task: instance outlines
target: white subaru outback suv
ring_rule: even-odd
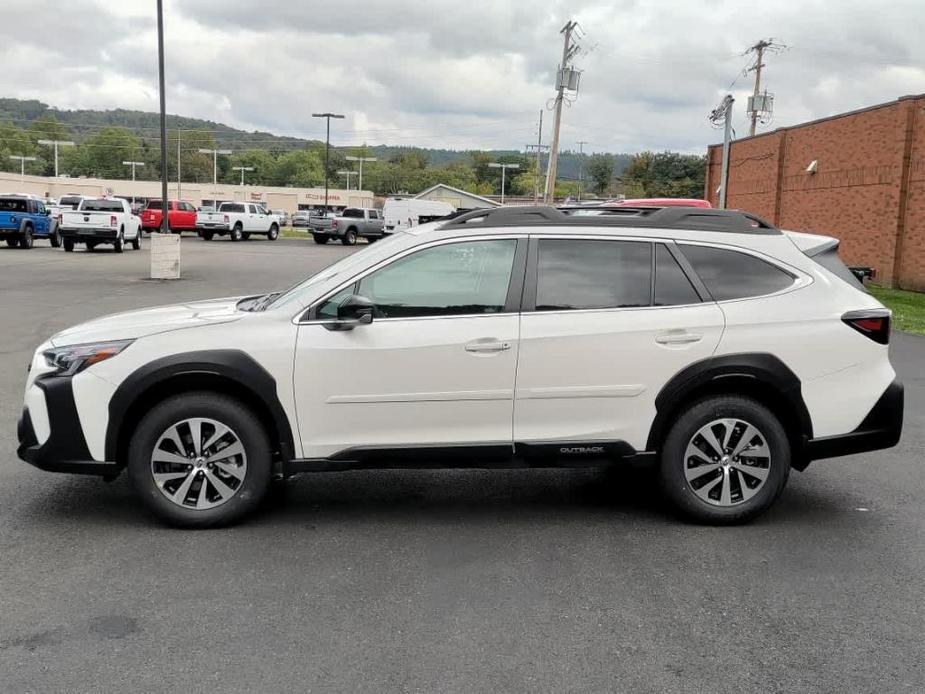
[[[19,457],[41,469],[113,477],[126,469],[141,498],[165,521],[187,527],[229,523],[257,507],[272,481],[298,473],[366,468],[577,466],[618,465],[633,457],[653,458],[667,499],[688,517],[711,523],[745,522],[767,509],[781,493],[792,467],[802,471],[812,460],[895,446],[901,435],[903,392],[887,357],[891,314],[864,290],[839,260],[833,238],[781,231],[745,213],[691,208],[611,208],[588,211],[533,207],[479,211],[412,228],[353,254],[282,293],[146,309],[104,317],[59,333],[38,348],[31,363],[19,433]]]

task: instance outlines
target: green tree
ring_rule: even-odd
[[[634,156],[622,174],[627,196],[636,195],[647,197],[680,197],[699,198],[703,196],[706,160],[702,155],[687,155],[668,151],[660,153],[642,152]]]
[[[324,180],[323,146],[321,154],[305,149],[291,151],[281,155],[276,162],[276,168],[273,175],[272,184],[278,186],[310,187],[322,185]],[[331,176],[331,180],[336,186],[336,180]]]
[[[614,169],[614,162],[612,156],[605,154],[594,154],[588,159],[587,166],[587,173],[592,185],[592,190],[599,195],[604,194],[609,188],[612,181]]]
[[[146,154],[150,157],[150,150],[145,148],[141,140],[127,129],[119,127],[107,127],[75,148],[68,148],[65,158],[65,171],[76,176],[80,175],[119,179],[131,178],[131,168],[122,164],[123,161],[144,161],[141,157]],[[139,169],[139,174],[153,176]]]
[[[38,140],[48,140],[69,141],[73,139],[68,128],[57,120],[52,114],[40,116],[29,125],[29,135],[35,145],[36,155],[42,160],[36,164],[41,167],[41,175],[54,176],[54,147],[50,145],[39,145]],[[64,150],[59,149],[59,165],[60,163],[60,152]]]
[[[13,156],[37,156],[36,148],[34,142],[27,131],[17,127],[10,123],[0,123],[0,170],[9,171],[19,173],[21,169],[21,162],[9,158]],[[26,162],[26,173],[40,174],[44,167],[44,162],[40,161]]]

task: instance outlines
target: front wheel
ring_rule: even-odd
[[[56,227],[53,231],[49,237],[51,247],[56,248],[60,247],[62,243],[62,239],[59,231]]]
[[[9,238],[7,239],[6,240],[6,245],[11,248],[17,247],[18,243],[18,239],[13,238]]]
[[[243,230],[241,224],[236,224],[232,229],[230,233],[230,237],[233,242],[239,242],[243,237]]]
[[[268,240],[273,241],[277,239],[279,234],[279,229],[277,225],[273,224],[270,228],[267,235]]]
[[[343,245],[348,246],[352,246],[356,244],[357,236],[356,230],[352,229],[348,229],[345,233],[341,240]]]
[[[128,473],[135,489],[147,505],[163,520],[170,524],[185,527],[211,527],[228,524],[257,508],[266,494],[271,479],[271,447],[267,436],[256,415],[236,399],[213,392],[192,392],[168,398],[148,412],[132,435],[128,456]]]
[[[781,494],[789,475],[791,456],[789,439],[779,419],[765,406],[749,398],[729,395],[712,397],[694,403],[677,417],[662,445],[659,475],[662,489],[677,510],[693,520],[713,524],[733,524],[749,521],[767,510]]]

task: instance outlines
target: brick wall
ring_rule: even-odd
[[[925,291],[925,94],[814,122],[783,129],[734,142],[731,146],[727,206],[756,213],[787,229],[833,235],[841,240],[841,256],[850,264],[874,266],[882,283]],[[722,145],[712,145],[708,152],[706,195],[716,205],[721,166]],[[817,173],[809,173],[805,170],[814,159],[817,163]]]

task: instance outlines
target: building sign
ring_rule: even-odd
[[[325,194],[311,193],[305,193],[304,198],[308,201],[313,201],[324,202],[325,198]],[[338,194],[329,192],[328,197],[329,203],[338,204],[338,201],[342,200],[342,197]]]

